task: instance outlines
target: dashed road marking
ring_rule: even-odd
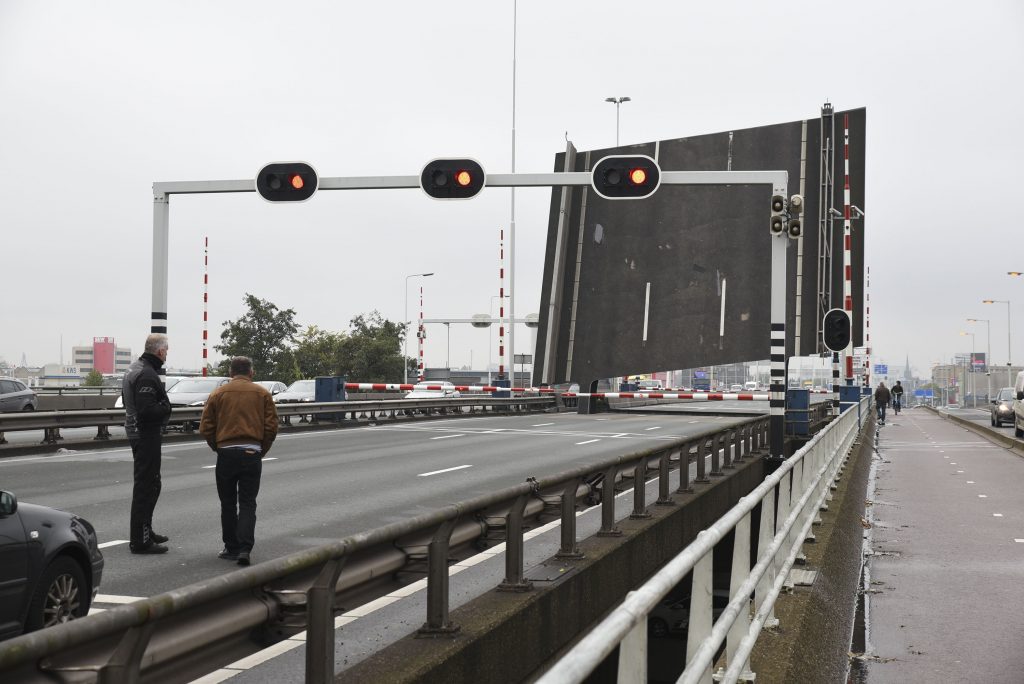
[[[472,465],[461,465],[455,467],[424,473],[417,475],[420,477],[425,477],[448,472],[455,471],[472,467]]]
[[[432,440],[439,440],[458,437],[465,436],[464,434],[452,434],[450,435],[445,435],[433,437],[429,438]]]
[[[966,481],[967,484],[975,484],[975,481]]]
[[[114,540],[98,544],[98,548],[102,549],[118,545],[125,544],[129,543],[129,540]]]
[[[595,439],[585,441],[576,443],[576,445],[584,445],[600,441],[601,440]]]
[[[1002,513],[993,513],[993,517],[1004,517]]]
[[[554,425],[553,421],[552,423],[548,423],[538,424],[532,425],[532,427],[542,427]]]
[[[651,427],[644,429],[647,431],[657,430],[661,429],[661,426],[653,426],[655,427]]]

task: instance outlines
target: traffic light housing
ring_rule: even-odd
[[[464,158],[462,159],[436,159],[427,163],[421,173],[420,182],[421,187],[426,194],[434,199],[449,200],[468,199],[477,195],[485,186],[486,176],[481,164],[472,159]]]
[[[785,198],[781,195],[773,195],[771,202],[771,208],[770,231],[772,236],[778,236],[783,234],[787,230],[787,226],[785,214],[786,205]]]
[[[804,205],[803,198],[800,194],[795,194],[790,197],[789,206],[790,217],[787,223],[787,234],[792,239],[796,239],[802,236],[802,223],[800,217],[803,211]]]
[[[598,195],[606,199],[642,199],[650,196],[659,188],[661,178],[660,168],[655,160],[645,155],[614,155],[602,158],[594,167],[592,173],[592,187]]]
[[[318,187],[318,175],[311,165],[303,162],[270,163],[261,169],[256,178],[256,190],[266,200],[272,202],[300,202],[309,199],[316,191]]]
[[[824,317],[822,334],[824,344],[830,351],[837,352],[845,350],[849,346],[852,337],[850,315],[842,309],[830,309]]]

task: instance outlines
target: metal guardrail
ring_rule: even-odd
[[[814,437],[713,525],[699,533],[696,539],[637,590],[630,592],[624,600],[536,682],[542,684],[581,682],[615,649],[619,649],[618,682],[647,682],[647,616],[684,577],[692,571],[692,581],[685,668],[678,682],[682,684],[712,684],[711,669],[716,655],[724,643],[726,668],[717,673],[715,680],[729,684],[739,680],[754,681],[748,658],[763,627],[777,625],[773,607],[821,506],[828,500],[842,465],[871,406],[871,397],[865,397]],[[729,533],[734,532],[730,601],[717,620],[713,621],[712,555],[715,545]],[[760,505],[756,566],[750,567],[751,513]]]
[[[483,396],[454,398],[378,400],[361,400],[337,402],[305,402],[276,404],[278,415],[287,420],[293,416],[323,416],[365,415],[373,419],[380,417],[394,417],[397,412],[416,411],[429,413],[463,409],[522,410],[539,410],[556,407],[558,401],[555,396],[498,398]],[[52,444],[60,440],[59,429],[65,428],[98,427],[96,440],[110,440],[109,426],[124,425],[125,409],[101,409],[45,412],[35,411],[6,413],[0,414],[0,444],[5,444],[4,431],[44,430],[43,443]],[[173,408],[169,424],[182,424],[188,432],[202,418],[203,406]]]
[[[421,635],[453,633],[460,628],[449,619],[449,549],[459,521],[475,521],[493,515],[494,507],[502,507],[506,542],[506,570],[499,590],[528,591],[533,587],[524,577],[523,520],[526,509],[548,491],[560,495],[561,542],[558,556],[572,558],[580,556],[576,535],[577,496],[586,482],[601,492],[602,532],[615,534],[615,480],[621,476],[634,478],[633,513],[643,515],[646,508],[646,475],[657,472],[658,501],[670,500],[670,474],[673,464],[680,470],[678,491],[691,491],[689,463],[696,459],[696,482],[707,482],[732,463],[742,461],[768,446],[768,416],[694,435],[628,455],[611,458],[504,489],[310,549],[0,643],[0,680],[24,682],[154,682],[187,681],[305,629],[307,683],[331,682],[334,672],[335,616],[339,591],[350,587],[353,574],[364,581],[375,576],[363,565],[367,554],[384,549],[396,550],[410,537],[425,539],[427,570],[427,616]],[[345,571],[351,571],[345,587]]]

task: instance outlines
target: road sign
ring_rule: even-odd
[[[918,390],[914,390],[914,396],[917,397],[921,397],[921,398],[925,397],[925,390],[921,389],[916,389]]]
[[[888,375],[888,368],[887,364],[875,364],[874,369],[874,374],[879,375]]]
[[[514,364],[532,364],[532,354],[514,354]]]

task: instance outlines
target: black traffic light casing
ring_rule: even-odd
[[[645,155],[613,155],[601,159],[594,167],[592,173],[592,185],[596,193],[606,199],[642,199],[650,196],[659,188],[661,177],[660,168],[655,160]]]
[[[436,159],[427,163],[421,172],[420,186],[427,195],[435,199],[448,200],[470,199],[478,194],[485,186],[486,176],[480,163],[470,158],[454,158],[450,159]]]
[[[837,352],[845,350],[851,342],[851,322],[849,314],[841,309],[831,309],[826,314],[823,321],[822,335],[824,344],[830,351]]]
[[[266,200],[272,202],[300,202],[309,199],[316,191],[318,187],[318,175],[310,164],[302,162],[280,162],[266,165],[261,169],[256,178],[256,191]]]
[[[790,217],[787,223],[787,234],[792,239],[796,239],[802,236],[802,225],[801,216],[804,204],[802,196],[798,194],[793,194],[790,199],[788,208],[789,208]]]
[[[787,223],[785,215],[786,203],[784,196],[780,195],[773,195],[771,202],[771,210],[770,229],[771,235],[776,236],[781,235],[787,231]]]

